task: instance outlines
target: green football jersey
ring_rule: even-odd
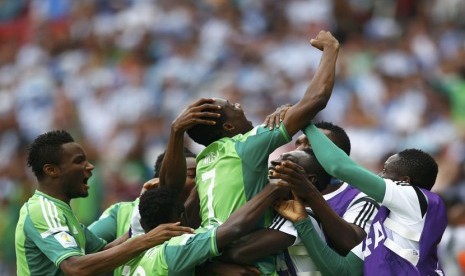
[[[173,275],[177,276],[190,275],[194,275],[195,271],[195,266],[203,263],[212,257],[219,256],[216,241],[216,228],[208,229],[201,228],[197,229],[195,234],[186,234],[172,238],[163,244],[150,249],[137,258],[130,261],[124,267],[122,275],[139,275],[137,276],[154,275],[160,276],[167,275]]]
[[[102,239],[98,238],[79,222],[69,205],[61,201],[39,191],[36,191],[34,195],[23,205],[20,211],[20,217],[16,228],[15,241],[17,264],[17,275],[64,275],[59,266],[62,261],[72,256],[77,256],[97,252],[105,246],[106,242]]]
[[[89,227],[89,230],[97,236],[103,239],[109,243],[113,241],[117,238],[128,232],[130,225],[131,219],[135,208],[138,208],[139,198],[131,202],[120,202],[112,205],[105,210],[97,221],[93,222]]]
[[[237,135],[231,138],[226,137],[214,142],[204,149],[197,157],[197,171],[196,182],[200,200],[200,212],[203,228],[224,223],[231,214],[263,189],[268,182],[268,156],[276,149],[284,144],[288,143],[291,139],[282,122],[279,128],[271,130],[261,126],[256,127],[247,133]]]
[[[131,202],[120,202],[112,205],[105,210],[97,221],[93,222],[88,229],[98,237],[102,238],[109,243],[113,241],[124,234],[127,233],[130,227],[131,220],[134,210],[138,208],[139,198]],[[114,275],[123,275],[123,266],[119,266],[114,271]]]

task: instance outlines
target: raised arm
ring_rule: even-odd
[[[379,202],[383,201],[386,189],[386,185],[384,179],[370,171],[358,165],[321,132],[312,123],[304,131],[310,142],[314,153],[319,162],[327,173],[356,187],[361,191]]]
[[[322,31],[316,37],[310,41],[311,45],[323,52],[318,69],[315,74],[302,99],[290,108],[287,112],[283,120],[286,129],[290,136],[292,136],[311,122],[315,115],[325,107],[331,95],[335,78],[335,67],[339,49],[339,42],[332,36],[330,32]]]
[[[218,105],[213,105],[214,99],[205,99],[203,98],[188,106],[172,123],[171,128],[170,136],[165,154],[160,171],[160,185],[166,185],[178,191],[182,190],[186,181],[186,162],[184,154],[184,135],[186,131],[195,125],[200,124],[214,125],[215,121],[209,119],[212,118],[218,118],[220,114],[213,111],[221,109]]]

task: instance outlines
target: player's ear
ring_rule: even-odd
[[[43,166],[43,170],[46,175],[50,177],[55,178],[59,176],[59,172],[60,172],[59,168],[55,165],[50,164],[46,164]]]

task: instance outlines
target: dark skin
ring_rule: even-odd
[[[310,40],[312,46],[322,51],[323,53],[319,66],[315,74],[302,99],[298,102],[287,109],[284,117],[278,120],[282,120],[289,135],[292,136],[307,125],[315,115],[325,107],[331,95],[334,83],[335,75],[335,68],[339,47],[339,43],[329,32],[321,31],[315,38]],[[223,137],[230,137],[250,131],[253,127],[250,121],[249,122],[239,104],[233,104],[226,100],[222,99],[216,99],[215,103],[224,109],[225,122],[223,125]],[[270,129],[277,123],[275,119],[267,119],[267,123],[273,124]]]
[[[60,269],[67,275],[93,275],[112,270],[128,261],[147,249],[162,243],[172,237],[187,233],[193,233],[192,229],[188,227],[183,227],[178,224],[163,224],[146,234],[124,242],[120,239],[111,244],[107,245],[104,251],[99,252],[82,256],[73,256],[66,259],[60,264]],[[79,144],[73,142],[71,143],[66,143],[62,145],[62,155],[59,164],[47,164],[43,165],[44,177],[39,181],[38,190],[62,201],[69,204],[72,198],[85,197],[88,195],[88,188],[87,181],[91,177],[94,166],[87,160],[86,155],[83,149]],[[128,238],[125,235],[122,239]]]
[[[161,167],[159,181],[160,185],[165,185],[175,190],[179,193],[184,190],[186,184],[187,170],[186,158],[184,156],[184,135],[187,130],[198,124],[214,125],[216,123],[213,119],[219,117],[221,106],[214,104],[215,99],[199,99],[187,107],[172,123],[170,136],[164,158]],[[211,263],[202,266],[198,268],[198,272],[212,274],[216,271],[228,271],[234,275],[258,275],[259,271],[255,268],[233,264],[215,263]],[[185,202],[185,211],[182,216],[182,224],[197,227],[200,225],[198,198],[197,189],[193,189]],[[230,236],[234,229],[230,230],[232,228],[227,225],[217,229],[217,246],[220,248],[222,241],[228,242]]]
[[[341,185],[329,185],[328,182],[320,185],[321,191],[318,190],[315,185],[317,181],[321,184],[322,179],[319,175],[326,174],[314,156],[312,157],[307,164],[303,163],[303,167],[308,167],[312,168],[313,174],[306,171],[292,159],[277,160],[272,170],[273,177],[280,178],[287,181],[291,187],[297,186],[296,191],[301,197],[305,204],[312,209],[321,222],[326,235],[331,241],[331,243],[339,254],[345,255],[366,236],[365,231],[357,225],[347,222],[336,214],[327,203],[321,194],[327,194],[338,189]],[[223,254],[224,258],[234,262],[241,263],[250,264],[259,259],[267,256],[271,254],[276,254],[292,245],[295,241],[295,237],[275,229],[261,229],[248,235]],[[309,142],[305,135],[300,135],[296,142],[296,149],[310,148]],[[321,130],[328,136],[331,140],[331,132],[327,130]],[[301,185],[294,185],[299,182]]]
[[[274,175],[286,181],[285,187],[286,186],[293,189],[294,193],[309,207],[314,211],[315,215],[319,218],[324,230],[325,234],[331,241],[336,252],[337,252],[341,255],[345,255],[356,245],[365,238],[366,234],[362,228],[354,224],[346,222],[343,218],[339,217],[332,209],[312,182],[316,178],[310,178],[306,176],[303,168],[294,162],[286,161],[275,167]]]
[[[187,107],[172,123],[170,136],[164,158],[161,166],[160,175],[160,184],[169,186],[171,188],[179,192],[183,190],[185,185],[187,173],[186,160],[184,153],[184,135],[187,130],[198,124],[214,125],[216,122],[212,119],[220,117],[220,112],[212,112],[207,110],[219,110],[222,108],[216,104],[214,104],[214,99],[200,99]],[[177,169],[177,167],[181,167],[183,169]]]

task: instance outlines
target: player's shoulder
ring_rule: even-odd
[[[31,197],[25,205],[27,212],[29,216],[32,220],[37,219],[43,219],[46,217],[54,216],[53,217],[57,216],[63,212],[62,207],[58,204],[52,199],[48,197],[41,194],[36,193]]]

